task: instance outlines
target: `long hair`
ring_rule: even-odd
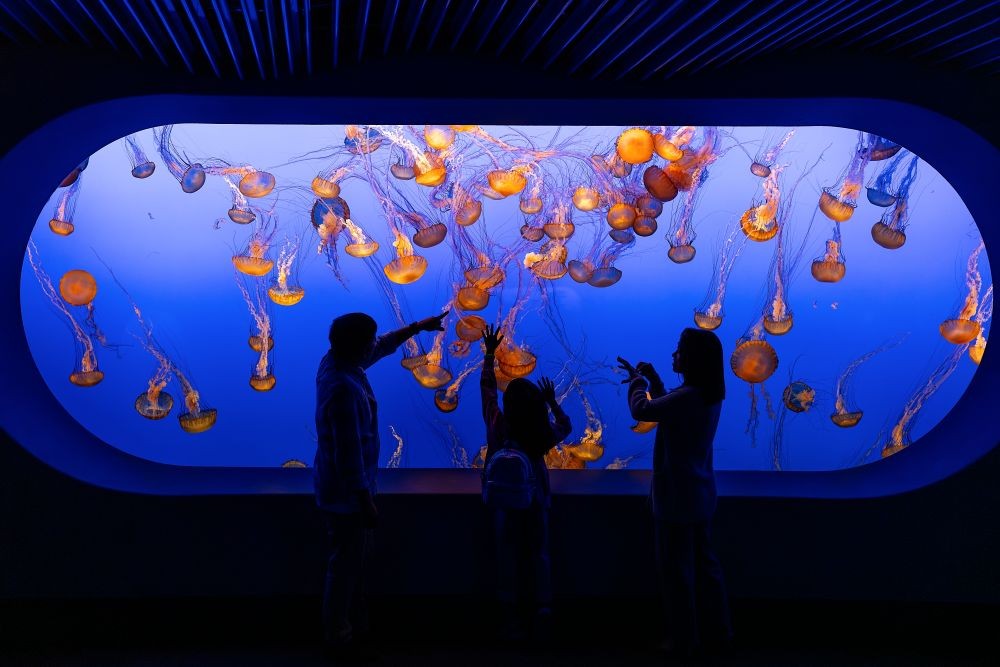
[[[550,442],[552,435],[546,403],[539,388],[529,380],[522,378],[510,380],[503,397],[503,412],[509,437],[521,446],[523,450],[531,456],[543,456],[545,452],[556,443]]]
[[[696,387],[702,391],[705,402],[709,405],[720,402],[725,398],[725,381],[722,343],[713,331],[691,328],[687,328],[682,331],[678,346],[684,366],[683,376],[685,385]]]

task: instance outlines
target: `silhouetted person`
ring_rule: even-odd
[[[713,443],[725,394],[722,346],[717,336],[709,331],[689,328],[683,330],[673,357],[673,370],[683,376],[683,385],[668,391],[652,365],[642,361],[634,367],[619,356],[620,366],[629,373],[628,403],[633,419],[658,423],[654,445],[651,493],[655,527],[656,556],[664,591],[667,616],[667,651],[681,655],[692,655],[703,641],[725,643],[732,637],[727,598],[721,567],[711,547],[710,526],[716,505],[716,487],[713,466]]]
[[[503,633],[507,639],[522,639],[528,626],[532,627],[538,639],[544,635],[550,620],[552,597],[548,518],[551,503],[549,477],[543,456],[569,434],[571,429],[569,418],[557,403],[552,381],[544,377],[537,385],[524,378],[512,379],[505,388],[502,411],[498,401],[498,387],[494,367],[494,355],[503,337],[492,327],[488,327],[484,335],[485,355],[481,381],[481,395],[487,434],[487,450],[484,462],[484,478],[494,456],[501,450],[516,449],[525,454],[532,468],[534,485],[529,504],[523,509],[493,508],[497,564],[497,591],[504,623]],[[554,417],[554,423],[549,420],[549,409]]]
[[[370,552],[378,514],[375,502],[379,449],[379,435],[376,399],[364,371],[380,359],[392,353],[404,342],[418,332],[441,330],[445,312],[376,338],[376,322],[365,313],[351,313],[335,318],[329,330],[330,349],[320,362],[317,375],[316,426],[318,443],[314,467],[315,497],[326,521],[329,555],[323,603],[324,634],[328,649],[337,654],[348,654],[355,649],[355,632],[367,631],[367,614],[364,601],[364,567]]]

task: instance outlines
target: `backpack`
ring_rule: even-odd
[[[489,507],[499,509],[527,509],[537,496],[538,486],[533,464],[524,452],[515,448],[508,442],[505,447],[497,451],[486,463],[483,473],[483,501]]]

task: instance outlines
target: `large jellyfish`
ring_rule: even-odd
[[[731,368],[735,375],[749,384],[751,405],[746,431],[751,437],[751,446],[756,447],[756,431],[759,420],[757,404],[756,385],[760,385],[763,398],[769,415],[773,415],[770,398],[763,383],[774,374],[778,366],[778,356],[774,349],[766,339],[763,324],[763,317],[756,321],[738,341],[730,359]]]
[[[259,392],[266,392],[274,388],[276,381],[270,357],[270,353],[274,346],[273,328],[266,295],[262,282],[255,279],[247,279],[237,272],[236,281],[251,316],[252,327],[248,342],[251,349],[258,354],[257,359],[253,366],[249,381],[250,387]]]
[[[835,410],[830,416],[831,421],[840,428],[848,428],[856,426],[863,417],[864,412],[854,406],[854,402],[851,398],[851,383],[854,375],[861,366],[877,355],[899,344],[903,338],[898,339],[888,342],[862,355],[851,361],[838,378],[835,387]]]
[[[271,245],[272,241],[277,229],[277,221],[276,217],[261,213],[248,240],[240,251],[232,256],[232,263],[239,272],[249,276],[260,277],[270,272],[274,266],[274,261],[266,257]]]
[[[297,304],[304,298],[305,289],[298,284],[298,269],[300,262],[300,237],[286,239],[282,245],[277,263],[277,275],[268,290],[268,295],[273,302],[282,306],[291,306]]]
[[[871,233],[874,241],[879,245],[887,249],[898,249],[905,243],[906,237],[905,232],[909,218],[909,191],[916,176],[918,158],[913,156],[894,196],[890,207],[883,215],[881,219],[872,226]],[[902,154],[893,161],[897,161],[904,155]],[[869,189],[869,199],[871,199],[871,189]]]
[[[711,330],[717,329],[722,323],[724,316],[724,303],[728,280],[736,261],[746,245],[747,237],[740,233],[740,227],[734,224],[730,228],[728,234],[723,240],[713,267],[713,271],[708,292],[699,307],[694,310],[694,322],[700,329]]]
[[[446,331],[441,331],[435,335],[431,349],[425,356],[425,363],[413,368],[411,372],[421,386],[431,389],[438,389],[451,382],[453,375],[443,364],[443,344]],[[450,302],[446,308],[450,307]]]
[[[991,284],[984,294],[978,310],[975,316],[975,320],[980,325],[978,334],[976,338],[969,347],[969,356],[976,365],[980,364],[985,351],[987,340],[985,333],[985,328],[987,324],[991,319],[993,307],[993,285]]]
[[[942,336],[949,342],[960,345],[971,342],[978,336],[981,330],[981,325],[975,318],[978,306],[979,296],[982,289],[982,280],[978,265],[978,257],[985,247],[981,241],[970,255],[967,264],[965,282],[967,293],[963,306],[955,318],[947,319],[942,322],[939,328]]]
[[[52,232],[61,236],[67,236],[73,232],[75,228],[73,221],[77,200],[82,183],[82,177],[79,177],[68,187],[60,191],[48,226]]]
[[[187,193],[193,193],[197,191],[204,185],[206,178],[206,173],[202,164],[190,160],[183,151],[174,144],[172,140],[173,125],[167,125],[160,128],[154,128],[153,133],[159,153],[171,175],[179,182],[183,191]]]
[[[896,197],[891,193],[893,181],[897,170],[898,169],[907,153],[905,151],[898,155],[882,169],[874,180],[870,181],[866,188],[868,201],[872,204],[876,206],[885,208],[891,206],[895,201]]]
[[[861,188],[864,174],[864,170],[871,158],[874,136],[859,132],[855,149],[850,162],[843,175],[839,189],[835,194],[833,188],[824,188],[819,199],[819,208],[826,216],[836,223],[843,222],[851,218],[857,205],[857,198]]]
[[[147,178],[153,174],[155,170],[155,163],[149,160],[147,156],[138,142],[135,134],[127,136],[124,140],[124,146],[130,162],[131,168],[131,175],[138,179],[143,179]]]
[[[406,236],[393,227],[395,239],[392,245],[396,251],[396,257],[383,267],[384,274],[394,283],[402,285],[413,283],[425,274],[428,264],[424,257],[414,254],[413,248]]]
[[[67,273],[60,282],[58,291],[41,264],[34,241],[29,241],[27,252],[29,262],[47,300],[65,319],[73,334],[77,350],[77,360],[73,370],[69,376],[69,381],[76,386],[89,387],[96,385],[104,379],[104,373],[98,367],[94,337],[70,310],[68,306],[90,306],[97,291],[96,282],[90,274],[81,270],[75,270]]]

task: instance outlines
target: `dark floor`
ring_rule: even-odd
[[[0,666],[92,666],[111,667],[130,665],[212,667],[302,666],[327,664],[316,641],[318,601],[310,598],[255,599],[219,600],[0,601]],[[1000,624],[1000,607],[912,603],[736,600],[733,608],[738,640],[727,654],[707,657],[694,664],[742,667],[828,667],[850,665],[937,667],[1000,666],[994,637]],[[594,665],[672,665],[657,651],[659,614],[655,599],[586,599],[563,601],[558,609],[552,641],[547,646],[502,646],[490,638],[490,608],[478,600],[429,598],[373,599],[373,624],[383,630],[378,646],[379,665],[452,666],[532,665],[587,667]]]

